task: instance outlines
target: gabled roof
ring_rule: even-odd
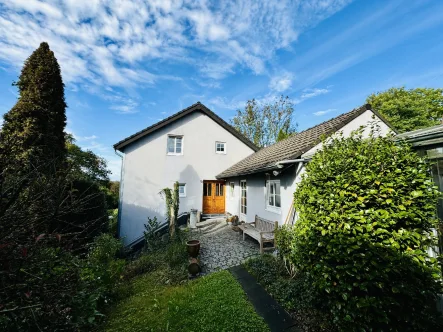
[[[366,104],[349,112],[338,116],[332,119],[289,137],[288,138],[263,149],[247,157],[216,176],[216,178],[225,178],[255,173],[275,168],[277,163],[284,160],[292,159],[296,159],[315,146],[320,143],[323,135],[329,136],[340,129],[366,111],[370,110],[376,114],[385,123],[390,126],[378,113],[372,110],[370,105]]]
[[[129,145],[143,137],[148,135],[194,112],[200,112],[206,115],[232,134],[245,144],[255,151],[259,151],[259,148],[247,138],[240,133],[234,128],[200,102],[194,104],[171,116],[136,133],[120,141],[113,146],[115,150],[123,151],[124,148]]]

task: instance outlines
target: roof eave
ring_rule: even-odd
[[[195,111],[199,111],[208,116],[214,121],[242,142],[249,147],[255,152],[260,149],[253,143],[225,121],[209,109],[204,105],[199,102],[196,103],[170,117],[161,121],[138,132],[120,141],[113,145],[114,149],[122,152],[125,147],[146,136],[155,131],[164,127],[181,118],[186,116],[191,113]]]

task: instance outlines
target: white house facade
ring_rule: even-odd
[[[293,223],[296,216],[293,209],[293,195],[305,169],[305,165],[322,146],[321,140],[323,136],[330,136],[340,132],[346,137],[361,127],[365,127],[362,137],[369,136],[371,124],[378,126],[378,135],[384,136],[393,130],[381,115],[371,109],[370,105],[365,105],[292,136],[271,146],[264,148],[246,158],[217,175],[218,179],[225,180],[228,190],[226,198],[226,212],[238,216],[242,221],[253,222],[256,215],[269,220],[278,221],[279,225]]]
[[[160,193],[166,187],[172,188],[177,180],[180,184],[180,213],[195,209],[208,213],[220,214],[225,213],[225,201],[226,190],[224,181],[216,179],[216,175],[258,150],[256,146],[202,104],[197,103],[168,118],[133,135],[117,143],[113,146],[123,156],[122,167],[119,212],[119,236],[124,239],[124,244],[129,245],[142,237],[147,218],[156,218],[161,223],[165,221],[165,202]]]

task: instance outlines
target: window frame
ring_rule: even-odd
[[[167,136],[167,147],[166,145],[167,151],[167,155],[175,155],[173,156],[183,155],[184,153],[184,136],[182,135],[172,135],[172,134]],[[170,152],[169,149],[169,139],[174,139],[174,152]],[[179,153],[175,152],[177,151],[177,138],[180,138],[181,140],[181,152]]]
[[[227,143],[225,142],[220,141],[216,141],[215,144],[215,150],[216,154],[227,154]],[[224,151],[217,151],[217,145],[219,144],[223,144],[223,147]]]
[[[281,198],[282,198],[281,189],[281,184],[280,180],[267,180],[266,183],[266,193],[265,197],[266,201],[266,210],[279,214],[281,214],[281,207],[282,203]],[[272,194],[270,192],[271,184],[275,184],[278,185],[279,189],[279,194],[276,193],[277,186],[276,188],[275,186],[275,192]],[[276,207],[276,196],[280,196],[280,207]],[[274,205],[270,205],[269,202],[270,195],[272,195],[273,195],[274,199]]]
[[[179,197],[186,197],[187,192],[186,187],[186,183],[179,183]],[[184,193],[180,193],[180,187],[183,187],[184,189]]]
[[[240,180],[240,219],[246,221],[247,215],[247,211],[248,207],[247,202],[248,198],[247,189],[247,182],[245,178],[244,180]],[[245,205],[242,204],[243,192],[245,192]],[[245,208],[245,213],[243,213],[243,205]],[[243,191],[242,183],[244,183],[244,189]]]

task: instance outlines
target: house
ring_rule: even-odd
[[[242,221],[253,221],[256,215],[283,224],[293,219],[292,198],[297,184],[301,179],[305,164],[322,145],[321,140],[324,135],[328,136],[340,131],[346,136],[356,129],[374,122],[379,125],[381,135],[387,134],[392,128],[368,104],[306,130],[268,147],[259,150],[255,145],[201,103],[197,103],[115,144],[114,148],[123,155],[120,196],[118,232],[128,246],[140,240],[148,217],[152,218],[156,217],[160,223],[165,221],[165,202],[160,194],[161,190],[166,187],[172,187],[177,180],[180,184],[180,213],[186,213],[195,208],[206,214],[222,214],[229,213],[239,216]],[[365,134],[370,133],[367,127]]]
[[[379,134],[384,135],[393,130],[383,117],[371,109],[371,105],[365,105],[308,129],[270,146],[262,149],[238,162],[217,175],[217,179],[226,181],[228,191],[226,199],[226,212],[239,216],[241,220],[250,222],[254,220],[255,215],[274,221],[278,221],[279,225],[293,222],[295,215],[293,208],[293,195],[304,171],[306,163],[312,158],[313,154],[322,147],[321,141],[323,136],[329,136],[340,131],[345,136],[349,136],[351,132],[363,126],[376,123],[379,127]],[[370,131],[369,126],[364,131],[363,135],[368,135]]]
[[[122,154],[122,160],[118,231],[119,236],[123,238],[126,246],[141,240],[148,217],[157,219],[160,223],[165,222],[165,202],[159,192],[166,187],[172,188],[175,181],[179,182],[180,209],[179,214],[196,209],[208,214],[225,214],[225,182],[214,176],[258,150],[256,146],[227,123],[199,102],[115,144],[114,149]]]

